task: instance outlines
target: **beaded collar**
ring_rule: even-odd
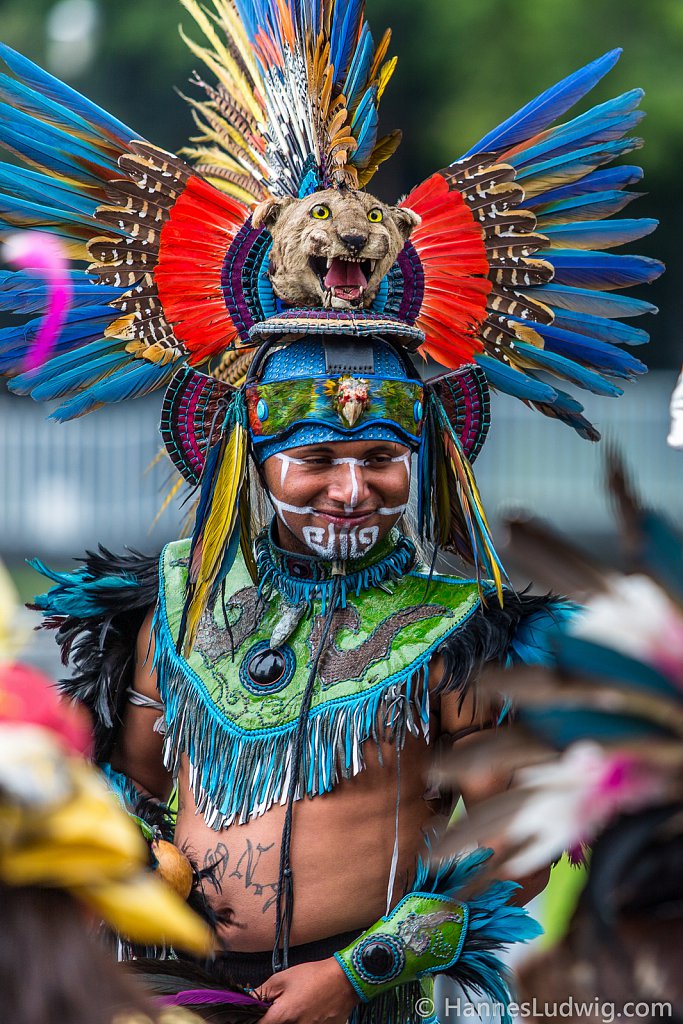
[[[415,545],[403,535],[393,530],[363,558],[347,562],[330,561],[287,551],[278,546],[273,539],[273,524],[256,539],[255,551],[260,593],[267,600],[275,590],[291,605],[305,603],[310,606],[317,600],[321,601],[324,615],[336,575],[341,578],[340,597],[341,608],[346,606],[347,594],[358,594],[362,591],[399,578],[411,569],[416,559]]]

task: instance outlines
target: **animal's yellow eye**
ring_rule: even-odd
[[[311,212],[311,216],[316,219],[323,220],[328,219],[331,215],[330,208],[322,204],[318,204],[312,208]]]
[[[379,208],[374,208],[368,212],[368,220],[372,223],[381,223],[383,220],[383,211]]]

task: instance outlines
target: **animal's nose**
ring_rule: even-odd
[[[344,244],[353,252],[359,252],[364,247],[367,242],[367,235],[355,233],[348,233],[342,234],[340,233],[339,237]]]

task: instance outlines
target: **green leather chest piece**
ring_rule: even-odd
[[[191,758],[194,796],[214,828],[261,813],[282,796],[290,745],[313,655],[319,645],[324,619],[326,576],[306,581],[284,572],[282,565],[259,563],[261,587],[254,585],[240,556],[227,577],[224,596],[201,620],[193,651],[186,660],[175,650],[185,591],[189,542],[182,541],[166,546],[160,562],[160,597],[155,620],[156,664],[167,717],[166,759],[169,767],[176,767],[181,750]],[[384,558],[347,576],[342,605],[335,611],[326,648],[321,659],[307,726],[308,732],[299,796],[329,791],[339,779],[355,774],[364,767],[362,746],[371,736],[403,743],[406,732],[427,734],[429,723],[428,662],[445,638],[460,627],[479,606],[477,583],[426,578],[412,570],[383,572]],[[287,639],[273,646],[273,634],[290,618]],[[399,557],[400,546],[390,550],[388,559]]]

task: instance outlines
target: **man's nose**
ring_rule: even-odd
[[[355,507],[367,499],[370,493],[365,468],[362,464],[349,461],[335,467],[338,471],[334,475],[328,487],[328,495],[331,500],[348,506]]]

